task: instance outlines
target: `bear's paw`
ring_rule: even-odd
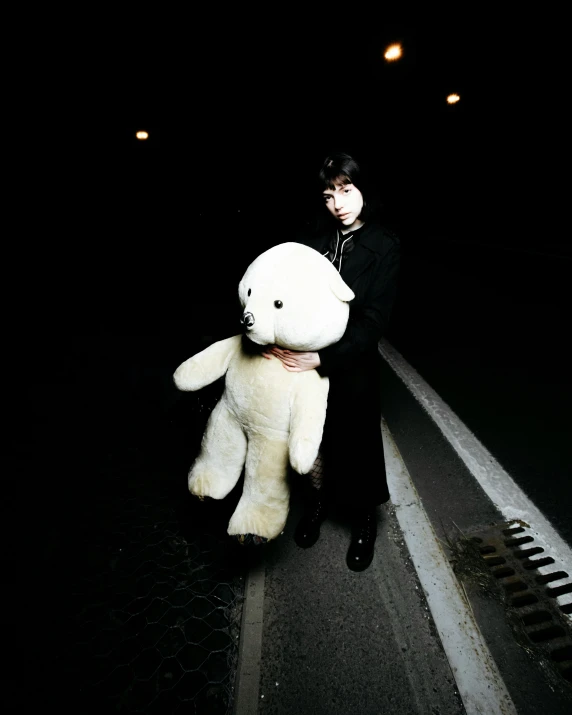
[[[271,508],[259,503],[254,503],[243,495],[235,511],[230,520],[227,532],[232,536],[250,535],[268,540],[276,538],[283,530],[288,512],[288,504],[287,500],[281,508]]]
[[[225,483],[215,475],[203,469],[199,471],[192,470],[189,475],[188,486],[190,492],[201,500],[207,497],[219,500],[224,498],[227,494],[228,490]]]
[[[318,455],[319,444],[314,440],[303,438],[295,440],[290,447],[290,460],[292,468],[299,474],[303,475],[310,472]]]

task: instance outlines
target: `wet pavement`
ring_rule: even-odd
[[[284,534],[267,550],[264,561],[266,571],[259,714],[313,713],[326,715],[390,713],[435,713],[461,715],[464,711],[450,666],[446,657],[391,504],[378,509],[379,532],[373,564],[362,573],[351,572],[344,563],[351,535],[350,523],[340,510],[333,510],[322,527],[320,539],[314,547],[304,550],[296,546],[293,540],[294,525],[301,514],[301,504],[295,494],[292,512]]]

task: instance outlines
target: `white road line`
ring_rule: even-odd
[[[243,607],[234,703],[233,711],[234,715],[254,715],[258,712],[261,663],[265,574],[265,568],[262,563],[251,568],[246,581],[245,596]]]
[[[549,567],[544,567],[543,571],[547,573],[557,570],[564,570],[572,579],[572,550],[537,507],[532,502],[484,446],[439,396],[389,342],[382,338],[379,344],[379,351],[382,356],[433,420],[492,502],[508,521],[521,520],[530,525],[530,532],[534,537],[536,544],[545,550],[535,558],[550,556],[555,560],[555,564]],[[559,603],[566,603],[567,599],[561,599]]]
[[[381,426],[384,443],[388,484],[396,515],[425,595],[462,699],[467,715],[516,715],[517,711],[465,598],[460,585],[442,549],[404,463],[386,425],[383,421]]]

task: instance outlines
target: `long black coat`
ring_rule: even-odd
[[[353,249],[342,261],[341,276],[354,292],[355,298],[351,301],[349,322],[345,333],[339,342],[319,352],[321,362],[320,373],[330,378],[330,389],[322,449],[325,461],[324,487],[339,504],[350,506],[374,506],[389,500],[380,427],[381,414],[380,399],[380,360],[377,344],[387,328],[396,293],[400,259],[399,239],[374,219],[364,225],[356,234],[357,240]],[[300,235],[295,239],[325,254],[328,250],[333,236],[326,233],[318,236]]]

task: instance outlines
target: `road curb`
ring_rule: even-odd
[[[256,715],[258,710],[262,643],[265,576],[265,568],[263,562],[251,566],[246,580],[238,658],[233,715]]]

